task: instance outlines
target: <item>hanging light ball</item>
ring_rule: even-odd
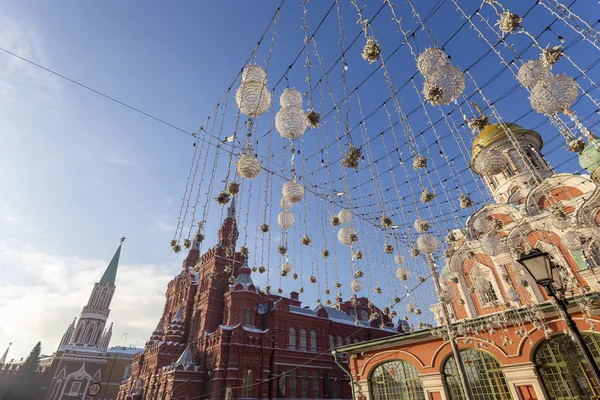
[[[568,111],[577,98],[578,92],[578,88],[576,82],[570,77],[566,75],[555,75],[547,77],[541,78],[533,88],[530,97],[531,106],[538,112],[547,115],[554,115],[559,113]]]
[[[474,172],[480,175],[487,176],[495,175],[501,173],[505,168],[507,164],[507,160],[501,151],[488,149],[484,149],[478,153],[472,163],[472,168]]]
[[[582,239],[580,233],[575,230],[569,230],[562,234],[561,239],[562,244],[569,250],[578,251],[576,250],[581,250],[584,241]]]
[[[287,261],[286,261],[282,264],[281,268],[281,272],[284,273],[288,274],[289,273],[292,271],[292,264]]]
[[[438,241],[433,235],[426,233],[423,234],[417,239],[417,248],[422,252],[427,254],[431,254],[435,252],[438,247]]]
[[[280,226],[286,229],[287,229],[294,225],[295,221],[295,219],[294,214],[288,211],[283,211],[281,212],[280,212],[277,219]]]
[[[465,80],[463,72],[458,68],[450,64],[445,65],[436,69],[426,76],[423,91],[427,101],[434,105],[443,105],[448,104],[456,99],[463,93],[465,86]]]
[[[302,108],[289,106],[291,107],[284,107],[279,110],[276,115],[275,124],[276,128],[282,137],[294,140],[302,136],[305,132],[308,126],[308,120]]]
[[[246,154],[242,154],[239,159],[236,165],[237,170],[240,175],[245,178],[252,179],[256,177],[260,173],[261,169],[261,164],[260,160],[256,157],[252,155]]]
[[[358,292],[358,291],[362,290],[363,286],[362,282],[360,280],[356,279],[351,282],[350,286],[353,292]]]
[[[426,232],[429,230],[430,226],[429,222],[425,219],[420,217],[415,220],[414,224],[414,228],[417,232],[422,233]]]
[[[255,64],[250,64],[243,69],[242,75],[242,79],[241,77],[242,82],[247,81],[257,81],[263,84],[267,83],[266,82],[266,73],[263,68]]]
[[[418,56],[417,61],[417,67],[419,71],[422,75],[426,77],[433,71],[447,64],[448,64],[448,57],[442,49],[436,48],[428,48],[422,53]]]
[[[350,210],[346,209],[343,209],[338,212],[338,217],[341,224],[345,224],[349,223],[352,219],[352,213]]]
[[[358,237],[353,227],[349,226],[346,226],[339,229],[337,236],[340,243],[346,246],[349,246],[357,242],[358,242]]]
[[[397,253],[394,257],[394,260],[397,265],[401,265],[404,264],[405,260],[405,259],[404,255],[398,254]]]
[[[282,93],[280,97],[280,103],[281,107],[302,107],[303,100],[302,95],[299,91],[293,88],[286,88]]]
[[[293,203],[286,197],[285,196],[281,198],[280,203],[280,207],[284,210],[288,210],[292,207]]]
[[[528,61],[521,66],[518,72],[518,79],[521,84],[525,87],[530,89],[534,87],[535,85],[540,79],[548,77],[552,75],[551,70],[552,66],[539,59]]]
[[[258,117],[267,111],[271,103],[271,95],[267,87],[262,82],[252,80],[250,81],[243,81],[236,92],[236,102],[240,112],[251,117]]]
[[[304,194],[304,190],[303,186],[295,181],[289,181],[284,184],[282,188],[282,196],[292,203],[296,203],[302,200]]]
[[[398,267],[396,271],[396,277],[401,280],[403,281],[407,280],[410,276],[410,271],[409,273],[408,269],[402,267]]]

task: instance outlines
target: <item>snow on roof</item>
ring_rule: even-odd
[[[117,347],[112,347],[107,350],[108,353],[132,354],[136,354],[137,353],[142,352],[145,350],[143,348],[129,347],[119,346],[115,346]]]
[[[289,308],[291,313],[292,312],[306,315],[315,316],[316,316],[316,310],[312,310],[309,308],[305,308],[297,306],[291,306],[290,304]]]

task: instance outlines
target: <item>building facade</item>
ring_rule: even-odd
[[[92,398],[99,400],[117,399],[120,382],[131,374],[131,363],[133,356],[142,349],[123,347],[109,347],[112,334],[112,323],[107,328],[107,322],[110,312],[110,305],[116,288],[115,282],[122,245],[123,239],[99,282],[95,283],[88,301],[79,314],[67,328],[55,353],[40,360],[40,370],[42,386],[40,390],[40,399],[52,400],[73,399],[91,399],[87,392],[92,383],[100,384],[100,392]],[[0,381],[7,389],[19,372],[19,363],[10,363],[0,366]]]
[[[600,188],[597,183],[600,154],[593,140],[580,156],[581,163],[593,176],[554,172],[541,153],[543,143],[540,134],[513,124],[493,124],[482,129],[473,146],[473,161],[487,150],[499,151],[507,160],[506,167],[499,173],[483,177],[497,203],[484,206],[469,218],[466,229],[454,230],[447,238],[450,243],[446,256],[446,265],[440,273],[444,303],[431,306],[438,322],[442,322],[441,307],[447,307],[475,400],[506,399],[600,399],[600,383],[594,380],[580,350],[565,333],[565,325],[543,289],[537,285],[516,260],[522,254],[534,248],[547,252],[558,267],[570,301],[572,315],[597,359],[600,363],[600,335],[595,332],[600,304],[598,300],[600,256]],[[379,340],[342,347],[339,352],[349,357],[356,399],[465,399],[448,337],[442,329],[432,329],[386,340]]]
[[[347,303],[339,300],[335,307],[320,305],[314,309],[303,307],[296,292],[287,297],[268,293],[254,285],[243,249],[235,251],[238,232],[235,217],[234,199],[218,233],[219,243],[201,256],[198,243],[194,242],[184,262],[181,273],[168,284],[163,315],[145,346],[145,351],[134,357],[131,377],[122,384],[118,399],[264,399],[297,398],[335,399],[351,398],[349,377],[338,364],[348,360],[334,358],[330,351],[334,346],[388,336],[397,332],[390,319],[378,310],[365,298],[355,298]]]

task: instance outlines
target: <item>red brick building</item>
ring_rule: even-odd
[[[235,217],[235,202],[231,203],[227,216],[218,233],[218,244],[200,256],[198,243],[193,244],[184,262],[182,272],[168,284],[163,315],[155,330],[145,346],[145,351],[134,357],[131,377],[122,384],[118,399],[203,399],[352,398],[348,375],[337,365],[330,351],[335,346],[384,337],[397,332],[392,322],[364,298],[342,303],[340,299],[334,308],[321,305],[314,309],[302,306],[298,293],[292,292],[289,298],[268,293],[255,286],[243,252],[235,250],[238,233]],[[381,317],[369,318],[375,312]]]

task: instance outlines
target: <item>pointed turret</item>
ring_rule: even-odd
[[[75,317],[72,322],[64,333],[60,343],[60,346],[65,345],[67,345],[71,339],[75,327],[76,319]]]
[[[183,316],[183,312],[181,308],[179,308],[172,320],[169,326],[165,337],[165,341],[170,342],[179,342],[183,337],[185,329],[183,325],[184,320]]]
[[[0,359],[0,365],[2,365],[6,363],[8,353],[10,348],[12,344],[13,343],[9,343],[9,344],[7,348]]]
[[[192,350],[188,344],[187,346],[175,363],[175,365],[180,365],[184,366],[192,364],[194,364],[194,360]]]
[[[112,335],[113,322],[111,324],[106,332],[104,333],[99,347],[104,348],[102,349],[107,349],[109,345]]]
[[[120,240],[121,242],[114,255],[103,275],[99,283],[104,283],[115,284],[116,275],[119,262],[122,245],[125,239],[123,236]]]
[[[239,234],[235,217],[236,209],[236,202],[234,196],[228,208],[226,217],[218,233],[219,245],[221,247],[230,248],[234,248]]]

